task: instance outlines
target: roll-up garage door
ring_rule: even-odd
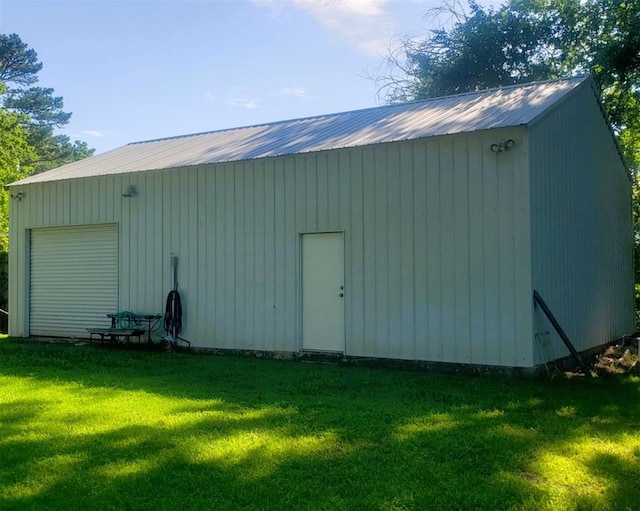
[[[30,252],[30,335],[73,337],[87,337],[86,328],[111,325],[104,314],[117,311],[118,257],[116,224],[71,227],[32,229]]]

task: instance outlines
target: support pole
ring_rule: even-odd
[[[171,258],[171,262],[173,278],[173,291],[177,291],[178,286],[177,275],[178,257],[172,254]]]
[[[539,305],[564,343],[578,363],[587,377],[590,377],[591,375],[581,358],[579,354],[558,322],[538,292],[535,289],[533,292],[534,302]]]

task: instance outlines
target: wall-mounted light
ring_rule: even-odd
[[[122,195],[122,197],[127,198],[131,198],[136,196],[137,194],[137,190],[135,186],[135,185],[130,184]]]
[[[504,151],[508,151],[514,147],[516,142],[512,139],[507,139],[491,145],[490,147],[491,151],[495,153],[499,153]]]
[[[24,198],[25,194],[24,192],[16,192],[18,193],[10,194],[10,197],[15,200],[20,201]]]

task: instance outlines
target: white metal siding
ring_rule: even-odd
[[[31,185],[19,188],[27,194],[21,202],[11,204],[12,260],[11,301],[20,304],[24,297],[19,257],[25,247],[21,232],[28,228],[79,223],[120,222],[119,308],[144,312],[161,312],[171,284],[170,255],[178,256],[178,280],[184,308],[184,334],[195,346],[295,352],[300,347],[299,233],[343,231],[345,246],[345,325],[346,355],[516,366],[532,364],[528,208],[527,146],[524,129],[506,129],[406,142],[231,163]],[[514,150],[496,155],[488,147],[508,137],[517,141]],[[19,305],[11,320],[11,335],[26,335]],[[129,199],[121,196],[129,184],[137,186],[138,196]]]
[[[115,225],[97,225],[93,226],[31,229],[30,274],[30,335],[84,337],[88,336],[85,328],[110,325],[104,314],[117,311],[117,231]]]
[[[591,88],[586,84],[531,129],[531,175],[533,287],[538,290],[579,352],[600,345],[633,331],[633,298],[631,196],[631,185]],[[570,354],[540,310],[535,310],[536,364]]]

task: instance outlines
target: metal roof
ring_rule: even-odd
[[[415,102],[271,123],[134,143],[12,183],[16,185],[181,167],[303,153],[407,140],[529,124],[586,80],[588,76],[569,79],[534,83],[487,90]]]

